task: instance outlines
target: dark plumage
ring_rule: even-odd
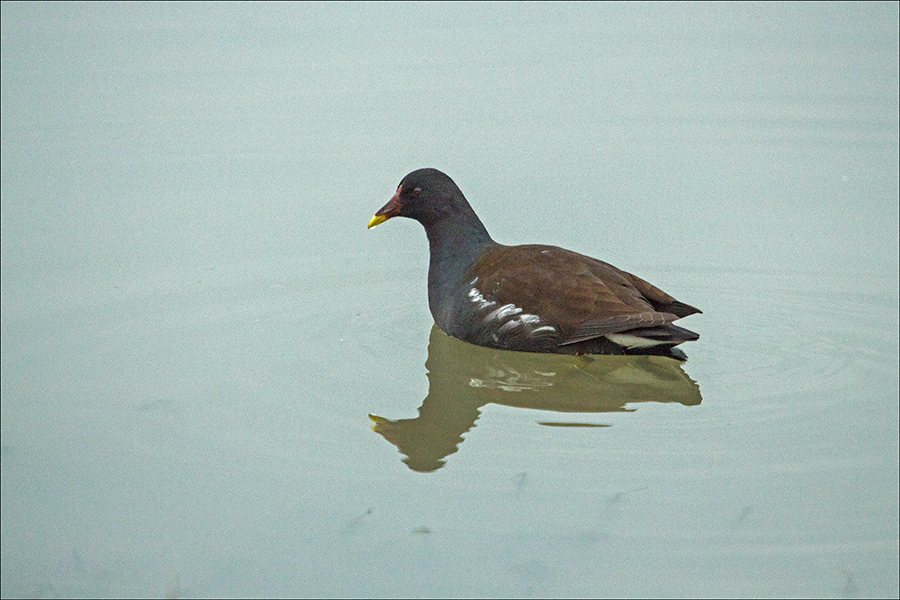
[[[557,247],[541,245],[506,246],[494,242],[458,187],[447,175],[434,169],[420,169],[405,176],[390,201],[369,222],[370,228],[396,216],[412,217],[424,226],[430,245],[429,304],[436,323],[446,333],[477,345],[519,351],[582,354],[662,354],[682,359],[685,355],[673,346],[698,339],[698,334],[672,324],[677,319],[702,311],[679,301],[645,281],[600,260]]]

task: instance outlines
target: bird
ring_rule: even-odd
[[[703,312],[678,300],[642,279],[601,260],[555,246],[535,244],[505,245],[495,242],[455,182],[446,174],[432,167],[412,171],[402,179],[393,196],[369,221],[369,229],[397,216],[414,219],[424,227],[429,242],[428,301],[436,325],[446,334],[476,345],[503,350],[581,355],[606,354],[657,354],[684,361],[687,357],[676,345],[700,339],[697,333],[673,324],[676,319]]]

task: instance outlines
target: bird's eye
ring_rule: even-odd
[[[412,190],[412,195],[416,196],[420,194],[422,190],[420,187],[417,187]]]

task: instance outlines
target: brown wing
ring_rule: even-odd
[[[693,314],[703,313],[699,309],[681,302],[651,284],[636,276],[607,265],[609,267],[621,273],[638,291],[643,297],[649,301],[657,311],[671,313],[680,318]]]
[[[591,339],[610,333],[617,333],[640,328],[656,327],[669,324],[679,318],[674,314],[648,311],[640,313],[593,319],[584,322],[573,332],[560,343],[560,345],[572,344]]]
[[[496,301],[502,305],[513,304],[527,312],[536,315],[559,330],[563,345],[635,328],[664,325],[677,319],[682,311],[689,315],[698,310],[681,303],[648,283],[599,260],[553,246],[526,245],[522,246],[499,246],[491,249],[481,258],[470,273],[479,280],[478,286],[485,298]],[[678,310],[665,310],[674,305]]]

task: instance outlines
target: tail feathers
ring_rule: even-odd
[[[608,339],[628,350],[647,349],[657,347],[672,347],[685,342],[699,340],[699,334],[684,328],[670,324],[664,326],[633,329],[617,333],[605,334]]]
[[[680,318],[695,314],[701,314],[702,311],[692,306],[676,300],[664,306],[664,311],[672,313]]]

